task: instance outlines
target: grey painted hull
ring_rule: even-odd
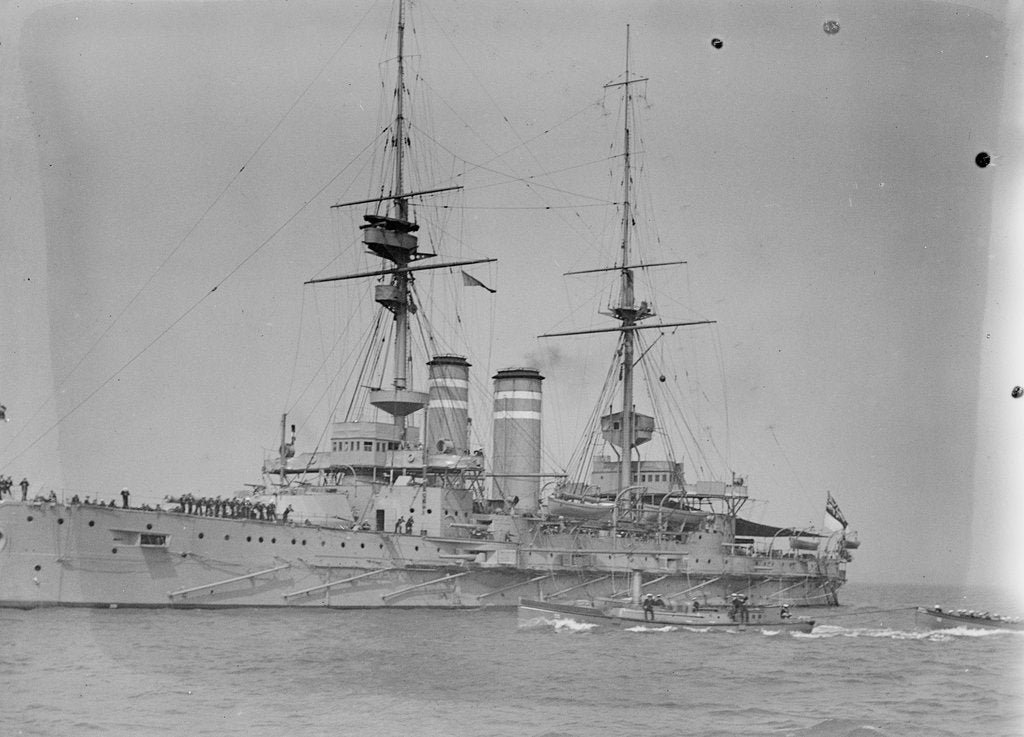
[[[630,571],[642,569],[647,591],[670,596],[689,591],[685,599],[722,600],[735,590],[747,591],[753,599],[822,606],[846,578],[837,562],[724,555],[721,541],[712,535],[694,536],[690,542],[652,541],[645,547],[611,537],[574,537],[564,534],[538,534],[527,544],[350,530],[97,506],[0,502],[0,607],[63,606],[180,607],[332,607],[343,608],[412,607],[463,608],[516,606],[520,597],[552,598],[567,595],[596,598],[619,596],[628,589]]]

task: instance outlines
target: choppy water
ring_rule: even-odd
[[[901,736],[1024,735],[1024,634],[1007,632],[915,631],[910,606],[921,603],[992,608],[990,601],[966,601],[957,591],[850,585],[844,592],[847,607],[815,612],[821,625],[808,635],[737,633],[683,633],[664,628],[604,629],[572,625],[520,630],[514,612],[324,611],[274,610],[196,611],[53,609],[0,611],[0,733],[14,735],[490,735],[570,736],[680,734],[686,735]]]

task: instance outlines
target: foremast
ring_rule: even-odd
[[[394,192],[398,193],[394,200],[396,217],[389,227],[394,232],[406,234],[411,241],[409,250],[376,249],[367,241],[368,246],[384,258],[401,267],[409,264],[417,255],[415,237],[409,235],[418,227],[409,221],[409,211],[408,198],[402,195],[404,188],[404,162],[405,140],[404,100],[405,96],[404,65],[405,1],[401,0],[399,6],[397,45],[396,115],[393,127],[392,143],[394,152]],[[408,385],[409,339],[409,316],[411,308],[409,287],[410,275],[404,270],[393,275],[394,299],[390,301],[377,300],[393,312],[395,323],[395,343],[393,381],[394,399],[398,399],[398,394],[405,391]],[[406,413],[392,412],[395,424],[403,437]],[[380,404],[385,396],[371,397],[371,404],[391,413],[389,408]],[[425,404],[425,400],[419,404],[418,410]],[[366,217],[372,228],[373,221]]]
[[[405,114],[405,63],[404,46],[405,24],[405,0],[399,0],[397,44],[397,74],[395,88],[395,112],[390,138],[394,159],[393,174],[389,194],[379,197],[337,204],[334,208],[373,204],[376,212],[364,215],[363,242],[371,252],[393,266],[377,271],[308,280],[305,284],[310,284],[360,278],[389,276],[389,282],[376,284],[374,300],[393,314],[394,327],[392,387],[388,389],[378,387],[370,390],[369,401],[371,405],[392,416],[396,438],[404,443],[406,439],[406,417],[428,405],[428,393],[410,388],[410,319],[417,309],[413,300],[412,285],[415,271],[491,262],[496,259],[480,259],[430,264],[417,264],[420,260],[432,258],[435,254],[420,251],[416,234],[420,226],[410,218],[410,199],[419,196],[460,189],[459,185],[406,192],[405,161],[406,148],[409,144]]]
[[[605,84],[604,89],[621,88],[624,98],[623,132],[623,187],[620,253],[622,262],[619,266],[570,272],[565,275],[619,271],[619,300],[604,314],[618,321],[618,325],[612,328],[544,334],[539,337],[554,337],[609,332],[619,332],[619,342],[616,355],[620,359],[619,372],[621,383],[621,412],[607,415],[601,418],[603,435],[619,451],[618,490],[620,494],[632,485],[633,475],[632,462],[634,448],[652,438],[655,418],[645,415],[638,415],[635,408],[635,382],[634,378],[636,334],[640,330],[707,324],[715,321],[706,320],[664,323],[645,325],[640,323],[656,314],[647,300],[636,304],[635,285],[635,272],[644,268],[682,264],[687,262],[679,261],[656,263],[633,263],[632,243],[633,209],[631,184],[633,175],[632,144],[633,86],[648,81],[648,77],[630,76],[629,24],[626,28],[625,75],[621,81]]]

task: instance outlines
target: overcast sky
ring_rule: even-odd
[[[466,184],[437,249],[454,258],[498,257],[498,264],[472,270],[499,293],[447,287],[448,274],[419,280],[447,291],[454,308],[433,317],[440,332],[459,319],[473,344],[474,377],[483,388],[502,366],[535,365],[545,372],[547,468],[565,463],[604,371],[607,340],[537,341],[539,333],[603,326],[595,313],[608,283],[561,277],[564,271],[611,264],[618,246],[613,149],[618,101],[602,85],[622,79],[626,23],[631,25],[632,69],[648,78],[641,101],[642,246],[649,260],[686,259],[687,266],[658,274],[663,319],[716,319],[715,327],[696,329],[680,371],[703,379],[695,426],[712,428],[722,460],[704,470],[748,475],[758,522],[820,524],[826,489],[834,493],[863,542],[849,575],[862,581],[991,581],[1007,575],[1015,559],[1006,540],[1019,522],[1023,399],[1014,405],[1009,389],[1023,380],[1015,281],[1024,271],[1014,248],[1021,123],[1019,19],[1000,3],[465,2],[420,0],[412,9],[411,64],[419,74],[412,138],[439,151],[424,170]],[[348,292],[302,286],[307,278],[374,268],[354,236],[360,213],[330,212],[330,204],[367,196],[368,148],[381,128],[382,67],[393,54],[393,2],[249,2],[92,2],[4,6],[0,57],[3,247],[0,257],[0,396],[11,421],[0,427],[0,473],[32,480],[34,487],[113,496],[126,484],[141,502],[184,491],[220,495],[257,480],[264,453],[276,445],[281,412],[301,420],[323,414],[324,366],[338,360],[326,322]],[[486,395],[472,413],[486,424]],[[299,446],[318,441],[314,422]],[[975,165],[984,150],[993,164]]]

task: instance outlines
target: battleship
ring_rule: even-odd
[[[671,268],[680,262],[648,263],[638,259],[632,231],[630,115],[634,88],[646,81],[630,72],[627,40],[626,75],[606,87],[622,95],[625,107],[621,138],[624,171],[619,254],[614,265],[578,273],[614,276],[619,292],[603,312],[612,320],[611,328],[541,335],[547,342],[594,332],[615,333],[617,338],[605,387],[575,463],[561,471],[543,469],[542,424],[545,381],[555,390],[573,377],[545,376],[537,366],[515,365],[493,372],[489,447],[472,442],[468,395],[474,381],[471,358],[451,351],[413,356],[414,322],[423,319],[425,300],[416,297],[416,277],[438,269],[460,276],[466,286],[481,283],[464,269],[493,259],[444,260],[422,247],[417,203],[453,187],[410,186],[407,172],[411,129],[405,99],[404,5],[399,4],[395,90],[384,179],[366,199],[334,206],[364,209],[360,240],[380,264],[378,269],[308,280],[309,288],[343,288],[354,281],[371,284],[378,317],[373,329],[388,340],[368,340],[363,372],[349,382],[354,402],[330,421],[327,443],[310,449],[298,449],[287,416],[281,418],[279,447],[264,463],[262,482],[243,492],[207,497],[170,493],[159,508],[106,505],[53,497],[17,498],[17,490],[0,501],[0,606],[176,607],[514,608],[521,599],[543,602],[615,601],[633,587],[671,603],[715,607],[740,594],[754,606],[835,605],[856,540],[830,496],[828,519],[842,524],[820,531],[755,523],[739,516],[750,495],[746,480],[733,472],[726,480],[696,479],[671,450],[657,457],[646,443],[669,434],[668,403],[640,396],[638,375],[659,377],[644,335],[699,327],[710,321],[659,321],[652,304],[637,297],[634,278],[646,268]],[[374,372],[387,364],[389,381],[378,381]]]

